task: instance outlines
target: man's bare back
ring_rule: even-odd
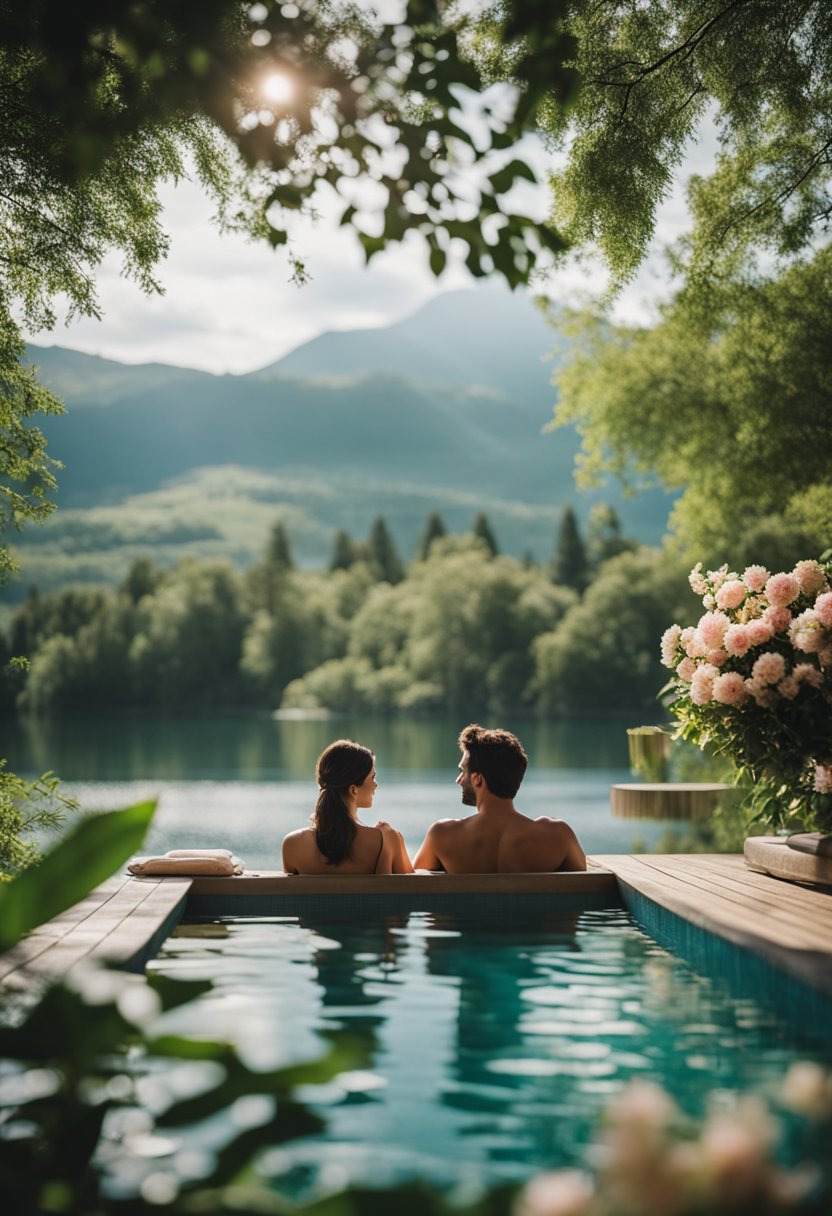
[[[571,827],[563,821],[545,817],[532,819],[518,812],[512,802],[526,768],[527,758],[518,739],[507,731],[487,730],[472,724],[461,733],[459,742],[462,752],[457,781],[465,805],[476,807],[476,814],[463,819],[443,819],[432,824],[414,861],[415,869],[444,870],[449,873],[504,873],[547,872],[560,870],[581,871],[586,869],[586,857]]]
[[[533,819],[514,810],[487,815],[480,813],[461,819],[439,820],[431,827],[414,864],[417,869],[443,869],[449,873],[523,873],[586,869],[585,855],[571,827],[563,821],[545,817]]]

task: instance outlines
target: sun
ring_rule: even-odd
[[[290,100],[294,91],[293,83],[284,73],[274,72],[264,78],[261,88],[264,97],[273,102],[280,104]]]

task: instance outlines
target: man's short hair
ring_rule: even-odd
[[[497,797],[514,798],[519,788],[528,764],[528,758],[518,738],[510,732],[502,729],[487,729],[472,723],[462,731],[459,737],[459,747],[469,755],[468,771],[480,773],[484,779],[490,792]]]

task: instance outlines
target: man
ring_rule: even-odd
[[[573,831],[564,821],[543,817],[533,820],[516,810],[513,802],[529,761],[517,737],[503,729],[488,730],[472,723],[462,731],[458,741],[462,752],[457,783],[461,788],[463,805],[476,807],[476,814],[460,819],[443,819],[431,825],[414,863],[415,869],[442,870],[451,873],[582,871],[586,869],[586,857]]]

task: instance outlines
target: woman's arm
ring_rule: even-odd
[[[413,873],[413,867],[406,848],[402,834],[384,821],[380,821],[376,826],[381,830],[383,839],[382,852],[375,873]]]
[[[285,873],[290,874],[298,874],[299,849],[298,849],[300,832],[296,831],[285,836],[282,843],[282,868]]]

